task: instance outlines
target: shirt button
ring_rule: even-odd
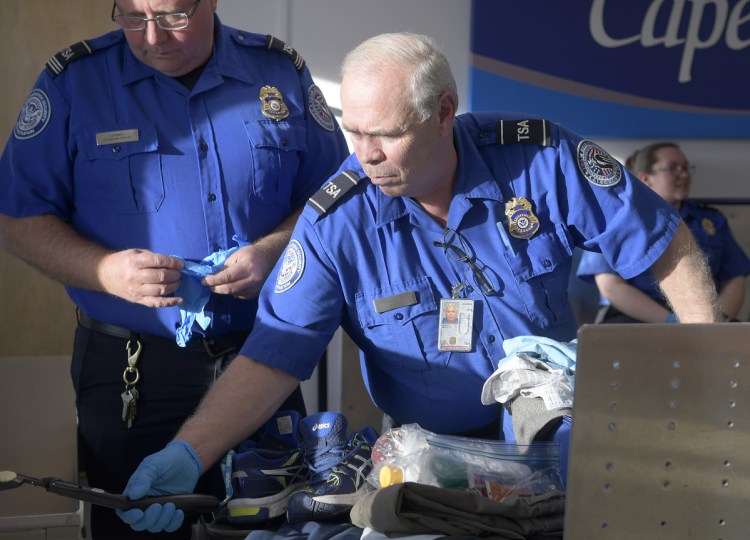
[[[548,259],[544,259],[542,262],[544,267],[546,268],[550,268],[552,266],[552,262]]]
[[[216,244],[213,248],[214,253],[215,252],[218,252],[222,250],[221,246],[217,245]]]
[[[490,335],[488,336],[488,340],[490,343],[494,343],[495,341],[495,337],[494,335]]]
[[[200,144],[200,150],[203,152],[207,152],[208,148],[208,144],[204,141],[203,140]]]
[[[405,316],[401,313],[397,313],[395,316],[396,319],[398,320],[402,320],[404,317]]]
[[[286,139],[282,139],[281,141],[281,145],[284,147],[288,146],[288,140]]]
[[[119,146],[113,146],[112,148],[112,152],[115,153],[119,153],[121,151],[121,147]]]
[[[210,202],[214,202],[216,199],[216,195],[214,193],[210,193],[208,197],[208,201]]]

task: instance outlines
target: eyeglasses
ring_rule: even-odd
[[[672,164],[667,167],[660,168],[656,169],[657,168],[652,169],[652,173],[664,172],[668,172],[673,175],[677,175],[683,172],[691,175],[695,173],[696,167],[694,164]]]
[[[457,231],[450,229],[446,229],[441,242],[437,241],[433,241],[433,245],[437,247],[442,247],[446,256],[451,260],[464,263],[468,265],[473,275],[475,283],[483,295],[492,294],[495,290],[491,282],[484,269],[479,266],[475,260],[476,258],[468,254],[471,250],[464,239]],[[453,287],[454,297],[466,284],[465,282]],[[454,244],[457,239],[461,247]]]
[[[201,0],[197,0],[188,13],[183,12],[160,14],[153,18],[147,18],[138,16],[124,15],[115,15],[117,4],[113,3],[111,18],[113,22],[117,23],[120,27],[127,31],[137,31],[145,29],[148,21],[154,21],[160,29],[171,31],[185,29],[194,15]]]

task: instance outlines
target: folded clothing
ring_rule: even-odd
[[[366,495],[355,504],[349,517],[356,527],[367,527],[386,534],[442,534],[446,535],[519,540],[535,540],[563,537],[565,495],[561,492],[549,492],[538,496],[520,497],[501,502],[495,501],[473,492],[408,482],[386,487]]]

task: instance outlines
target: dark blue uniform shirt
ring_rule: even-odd
[[[716,209],[685,200],[680,209],[680,215],[692,233],[698,244],[706,255],[717,290],[721,283],[738,276],[750,276],[750,260],[735,240],[724,215]],[[576,274],[585,281],[593,283],[595,274],[608,273],[616,273],[602,254],[591,252],[584,252],[581,257]],[[646,271],[627,280],[628,284],[638,289],[653,299],[661,301],[663,296],[651,272]],[[601,295],[600,300],[601,305],[609,305],[609,301]]]

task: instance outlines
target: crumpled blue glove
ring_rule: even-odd
[[[173,440],[162,450],[145,458],[130,478],[123,494],[133,501],[146,496],[158,496],[189,493],[193,492],[201,473],[202,465],[196,452],[190,444],[181,440]],[[165,504],[153,504],[144,510],[137,509],[123,510],[116,510],[117,515],[135,531],[147,530],[153,533],[164,531],[173,532],[181,526],[184,519],[184,512],[176,508],[172,502]]]
[[[201,283],[206,276],[214,274],[222,270],[227,259],[238,249],[248,246],[250,242],[245,241],[234,235],[233,239],[238,245],[232,248],[212,253],[199,262],[183,259],[184,267],[181,271],[182,275],[178,289],[174,292],[174,296],[183,298],[183,303],[180,307],[181,325],[176,331],[176,343],[183,348],[191,338],[193,331],[193,325],[196,321],[202,330],[206,330],[211,322],[211,317],[204,313],[204,309],[209,300],[212,291]]]
[[[673,312],[669,312],[669,313],[665,320],[664,319],[664,323],[677,323],[679,322],[677,317],[676,316]]]

